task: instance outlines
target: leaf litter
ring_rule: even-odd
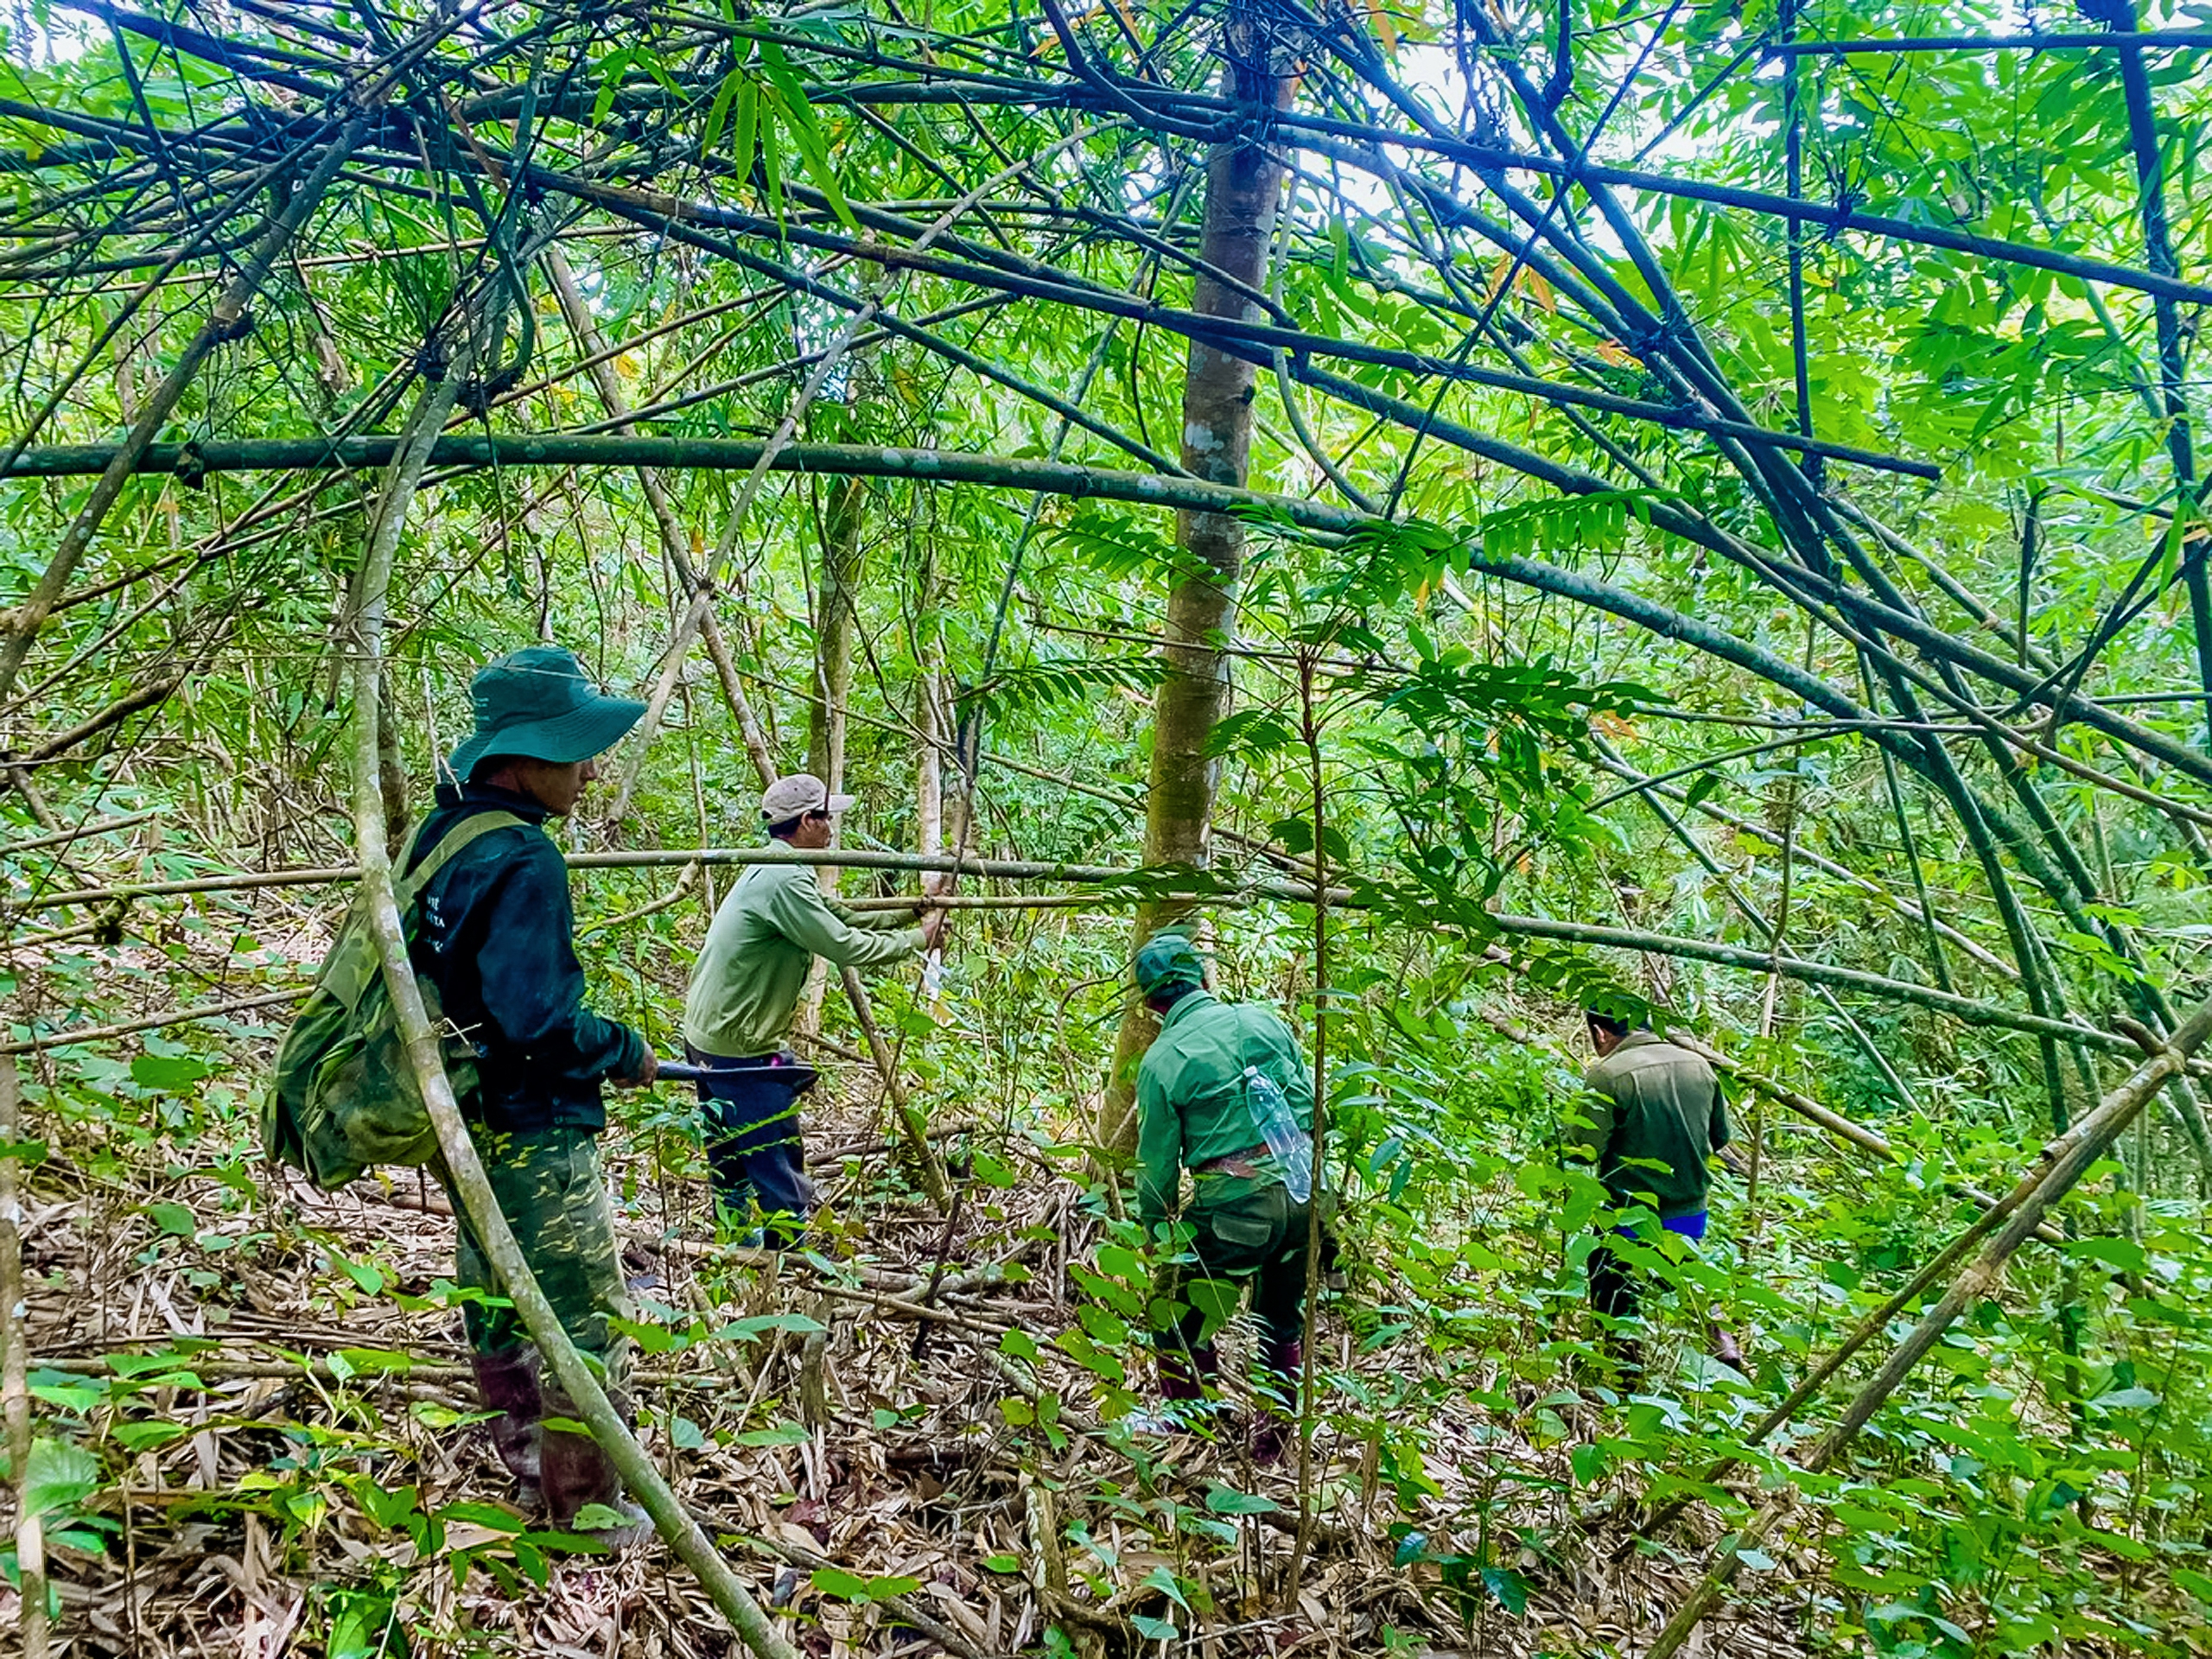
[[[1053,1344],[1078,1321],[1096,1229],[1064,1173],[1020,1135],[1001,1146],[1032,1177],[965,1206],[938,1273],[944,1225],[906,1185],[857,1083],[809,1127],[831,1211],[812,1252],[779,1258],[710,1243],[704,1185],[677,1130],[607,1138],[608,1176],[639,1320],[633,1386],[642,1438],[683,1500],[808,1656],[1154,1652],[1172,1634],[1205,1656],[1633,1652],[1690,1587],[1717,1525],[1643,1548],[1569,1471],[1570,1444],[1531,1433],[1535,1416],[1458,1408],[1422,1426],[1427,1491],[1378,1491],[1376,1424],[1323,1402],[1313,1442],[1313,1538],[1294,1599],[1285,1592],[1299,1527],[1295,1462],[1261,1471],[1243,1454],[1236,1329],[1227,1335],[1234,1411],[1220,1433],[1137,1442],[1101,1422],[1102,1402],[1127,1398]],[[61,1601],[60,1651],[86,1657],[487,1653],[696,1659],[745,1651],[659,1541],[613,1559],[544,1532],[499,1470],[480,1427],[449,1282],[454,1227],[443,1191],[414,1170],[320,1194],[200,1133],[116,1154],[124,1140],[55,1148],[29,1175],[29,1330],[38,1396],[99,1451],[103,1478],[50,1565]],[[1711,1627],[1708,1653],[1797,1653],[1804,1592],[1777,1582]],[[1415,1338],[1355,1344],[1338,1310],[1324,1306],[1319,1330],[1324,1380],[1388,1376],[1431,1363]],[[1553,1540],[1542,1549],[1500,1546],[1478,1576],[1402,1557],[1405,1530],[1472,1548],[1476,1515],[1490,1539]]]

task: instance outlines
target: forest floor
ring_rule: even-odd
[[[702,1185],[667,1168],[688,1103],[664,1089],[662,1127],[607,1140],[626,1265],[645,1332],[634,1380],[645,1441],[683,1499],[809,1655],[1154,1651],[1171,1623],[1211,1659],[1249,1654],[1622,1655],[1639,1649],[1694,1580],[1708,1540],[1686,1530],[1643,1548],[1568,1470],[1571,1443],[1538,1427],[1544,1409],[1594,1430],[1598,1410],[1524,1382],[1505,1414],[1455,1403],[1413,1429],[1433,1492],[1414,1494],[1389,1478],[1371,1420],[1322,1408],[1313,1446],[1313,1538],[1294,1600],[1284,1594],[1298,1533],[1298,1468],[1254,1469],[1236,1423],[1216,1439],[1134,1440],[1096,1421],[1101,1359],[1083,1370],[1052,1342],[1079,1322],[1096,1225],[1044,1134],[1000,1139],[951,1226],[906,1192],[858,1086],[810,1112],[813,1164],[836,1217],[811,1253],[776,1259],[709,1243]],[[33,1384],[102,1450],[102,1485],[54,1552],[66,1653],[150,1659],[511,1652],[567,1656],[712,1656],[742,1650],[694,1581],[658,1541],[613,1560],[544,1545],[477,1426],[456,1314],[437,1287],[452,1274],[453,1223],[441,1189],[411,1172],[324,1195],[247,1161],[252,1135],[237,1112],[156,1140],[66,1132],[33,1175],[28,1197]],[[1354,1339],[1340,1306],[1320,1316],[1319,1369],[1330,1392],[1430,1364],[1420,1338]],[[1796,1653],[1791,1590],[1777,1582],[1766,1605],[1707,1625],[1700,1652]],[[1395,1521],[1466,1551],[1483,1515],[1503,1597],[1428,1560],[1402,1567]],[[1387,1268],[1356,1267],[1353,1297],[1389,1291]],[[926,1316],[915,1311],[941,1258],[944,1274]]]

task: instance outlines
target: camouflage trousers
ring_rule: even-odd
[[[630,1344],[608,1321],[634,1318],[621,1273],[620,1256],[594,1133],[579,1128],[555,1127],[520,1132],[477,1132],[476,1141],[492,1189],[538,1285],[579,1351],[601,1364],[609,1390],[620,1389],[626,1376]],[[481,1355],[509,1354],[526,1347],[531,1338],[515,1308],[470,1301],[463,1309],[470,1347]],[[454,1193],[453,1204],[458,1224],[457,1281],[461,1287],[505,1295],[491,1260]]]

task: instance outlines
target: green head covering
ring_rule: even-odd
[[[588,679],[573,653],[554,645],[534,645],[503,656],[477,673],[471,684],[475,733],[453,753],[450,764],[454,775],[465,782],[480,762],[490,756],[517,756],[563,765],[587,760],[613,746],[645,711],[644,702],[604,695]]]
[[[1137,952],[1134,963],[1134,976],[1140,992],[1148,998],[1176,987],[1198,987],[1204,984],[1205,963],[1189,938],[1179,931],[1165,931],[1154,935]]]

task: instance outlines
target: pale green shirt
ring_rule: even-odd
[[[784,1045],[816,956],[842,966],[871,967],[894,962],[923,949],[923,932],[901,912],[855,912],[823,896],[810,865],[783,864],[747,867],[719,906],[692,971],[684,1011],[683,1036],[695,1050],[725,1058],[750,1058],[774,1052]]]

